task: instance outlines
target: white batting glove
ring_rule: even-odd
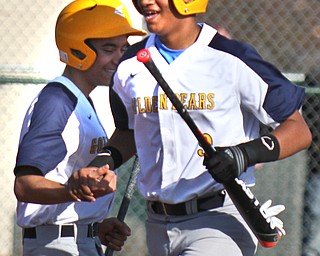
[[[272,203],[272,200],[268,200],[261,206],[260,211],[266,220],[270,225],[271,229],[277,228],[281,233],[282,237],[284,235],[286,235],[286,233],[283,226],[283,222],[277,217],[274,217],[286,209],[284,205],[277,205],[270,207]]]

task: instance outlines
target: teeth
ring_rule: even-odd
[[[156,14],[158,12],[152,11],[148,11],[150,12],[146,12],[147,17],[148,16]]]

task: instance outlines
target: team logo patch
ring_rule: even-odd
[[[274,150],[275,145],[271,138],[267,136],[262,136],[261,139],[262,142],[265,147],[270,151]]]
[[[119,6],[116,8],[114,13],[123,17],[124,19],[125,17],[124,10],[124,6],[120,5],[122,6]]]

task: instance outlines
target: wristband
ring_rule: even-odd
[[[246,156],[247,154],[248,166],[252,166],[257,163],[268,162],[270,162],[278,160],[280,153],[280,145],[277,139],[274,135],[270,134],[266,135],[264,135],[261,137],[257,139],[244,143],[237,145],[245,152]]]
[[[107,164],[108,164],[110,169],[113,170],[114,168],[114,161],[109,150],[103,150],[103,148],[89,164],[88,166],[101,167]]]
[[[98,153],[98,156],[103,156],[103,154],[109,154],[109,156],[106,156],[112,158],[113,161],[112,162],[113,165],[109,164],[109,165],[111,169],[115,169],[122,165],[123,161],[121,153],[119,150],[111,146],[107,146],[103,148],[102,151]]]

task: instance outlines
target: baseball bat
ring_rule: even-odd
[[[135,188],[137,178],[138,174],[140,171],[140,167],[139,160],[137,155],[134,156],[134,161],[132,166],[132,170],[129,177],[128,181],[121,204],[118,211],[117,218],[119,220],[123,222],[127,213],[131,199],[133,195]],[[113,254],[113,250],[108,247],[105,252],[105,256],[112,256]]]
[[[260,210],[261,206],[259,202],[244,182],[237,178],[229,183],[223,184],[226,190],[239,212],[255,235],[262,246],[268,248],[273,247],[278,243],[281,238],[281,232],[276,228],[272,229],[270,224],[262,214]],[[143,63],[156,80],[180,115],[189,127],[201,146],[209,157],[213,156],[215,149],[208,142],[189,114],[187,110],[165,80],[151,58],[150,52],[146,49],[139,50],[136,55],[138,61]]]

